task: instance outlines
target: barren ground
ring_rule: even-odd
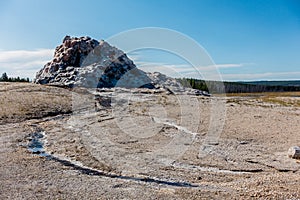
[[[23,83],[0,83],[0,199],[177,199],[300,199],[300,162],[287,157],[287,150],[292,146],[300,146],[300,93],[245,94],[214,97],[156,94],[149,94],[118,92],[107,92],[102,94],[107,97],[112,97],[111,107],[97,106],[96,111],[93,97],[85,92],[73,93],[67,89]],[[44,154],[35,154],[29,151],[28,146],[34,139],[33,133],[44,133],[44,137],[37,139],[44,143],[42,150]],[[212,121],[217,126],[212,126]],[[221,135],[216,134],[219,130]]]

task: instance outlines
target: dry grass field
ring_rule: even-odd
[[[51,87],[43,86],[38,85],[29,83],[6,83],[2,82],[0,85],[0,123],[13,122],[18,122],[23,121],[27,119],[40,118],[48,116],[54,116],[59,114],[68,113],[71,111],[71,94],[67,90],[60,88]]]

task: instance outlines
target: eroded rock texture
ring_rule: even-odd
[[[89,37],[79,37],[81,38],[66,36],[63,40],[62,44],[56,47],[53,59],[44,66],[36,75],[35,83],[44,84],[52,84],[68,86],[69,87],[80,86],[96,88],[109,88],[114,87],[137,88],[141,87],[150,88],[154,88],[152,81],[147,75],[146,73],[136,67],[132,60],[130,60],[124,52],[102,40],[99,42]]]

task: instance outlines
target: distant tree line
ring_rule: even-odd
[[[190,78],[180,78],[182,79],[177,79],[183,86],[187,87],[191,87],[191,88],[209,92],[210,93],[224,93],[222,92],[231,93],[244,93],[265,92],[276,92],[295,91],[300,91],[300,86],[273,85],[261,84],[255,84],[251,83],[251,84],[239,82],[230,82],[224,81],[226,82],[216,81],[207,81]]]
[[[30,82],[30,79],[28,78],[12,77],[8,77],[7,73],[5,71],[0,78],[0,82]]]

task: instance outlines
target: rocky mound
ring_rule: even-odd
[[[62,44],[56,47],[53,60],[49,62],[36,74],[35,83],[44,84],[49,84],[62,85],[70,87],[79,86],[98,88],[122,87],[129,88],[139,88],[139,87],[152,89],[154,86],[151,79],[142,71],[137,68],[136,67],[132,60],[130,60],[124,52],[110,45],[106,42],[102,40],[99,42],[89,37],[79,37],[81,38],[66,36],[63,40]]]
[[[48,62],[36,75],[35,83],[45,84],[49,83],[58,82],[65,83],[70,80],[75,79],[75,73],[67,73],[76,67],[80,67],[83,61],[87,56],[95,47],[99,45],[99,42],[88,37],[74,38],[69,37],[71,36],[66,36],[63,40],[62,44],[56,47],[52,61]]]
[[[124,52],[102,40],[99,42],[89,37],[74,37],[66,36],[63,40],[62,44],[56,47],[53,59],[44,66],[36,75],[34,82],[40,84],[47,84],[65,86],[72,88],[78,86],[92,88],[112,88],[116,87],[129,88],[136,88],[159,89],[166,91],[169,93],[182,93],[194,95],[198,95],[202,94],[200,91],[184,87],[174,79],[158,72],[150,73],[146,73],[136,67],[132,60],[130,60]]]

